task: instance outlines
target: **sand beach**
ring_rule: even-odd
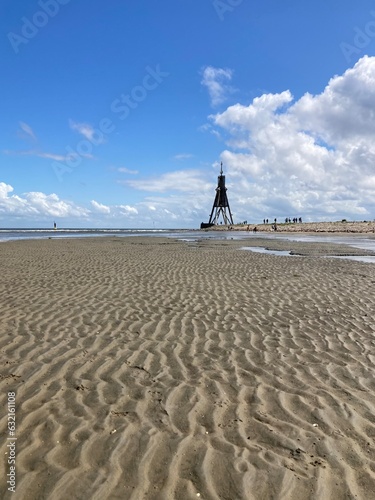
[[[0,497],[6,499],[156,499],[254,500],[267,499],[372,499],[375,486],[375,265],[323,256],[365,253],[342,245],[267,240],[267,246],[295,251],[294,256],[265,255],[242,250],[245,241],[199,240],[188,243],[165,238],[112,238],[53,239],[8,242],[0,244],[0,326],[1,468]],[[16,493],[9,492],[7,481],[10,437],[15,440]],[[8,393],[15,393],[15,435],[8,434]],[[251,245],[265,245],[261,238],[251,240]]]
[[[350,221],[344,220],[340,221],[320,222],[286,223],[279,219],[276,224],[276,231],[284,233],[345,233],[365,234],[370,235],[375,233],[375,221]],[[273,221],[269,220],[269,223],[259,224],[254,223],[244,224],[235,224],[230,226],[226,225],[215,225],[208,229],[211,231],[226,231],[230,228],[235,230],[244,231],[255,229],[260,232],[275,232]]]

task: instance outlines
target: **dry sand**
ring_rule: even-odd
[[[2,243],[0,247],[0,297],[1,471],[0,497],[19,499],[279,499],[373,499],[375,488],[375,343],[374,308],[375,265],[320,257],[286,257],[257,254],[238,249],[244,242],[201,241],[190,244],[159,238],[90,238]],[[7,391],[16,392],[16,494],[6,493]],[[304,254],[316,253],[317,244],[304,247]],[[294,242],[283,242],[292,250]]]

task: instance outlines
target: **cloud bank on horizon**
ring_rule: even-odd
[[[223,143],[221,158],[227,178],[228,195],[235,221],[247,220],[259,223],[264,218],[303,216],[304,220],[336,220],[342,218],[357,220],[373,220],[375,212],[375,145],[373,140],[375,129],[375,57],[363,56],[356,64],[341,75],[333,76],[321,93],[314,95],[306,93],[296,100],[288,89],[278,93],[264,93],[253,99],[250,104],[233,103],[222,111],[209,115],[202,129],[215,134]],[[95,199],[85,206],[81,206],[70,200],[63,200],[55,193],[30,192],[21,194],[13,194],[17,187],[0,181],[0,216],[2,221],[28,220],[31,226],[34,221],[46,221],[53,217],[79,221],[80,226],[98,225],[112,227],[151,227],[154,222],[165,227],[194,227],[207,219],[212,205],[218,170],[204,168],[181,169],[181,159],[192,157],[190,153],[176,154],[176,170],[155,176],[142,176],[135,170],[120,167],[117,172],[134,175],[131,179],[121,179],[117,182],[142,193],[142,200],[130,205],[111,205]],[[208,66],[203,70],[201,84],[208,92],[211,104],[214,108],[233,97],[233,88],[228,85],[235,78],[232,69]],[[90,124],[71,120],[69,127],[89,139],[94,134]],[[32,142],[36,142],[36,135],[30,125],[22,121],[20,127],[23,134]],[[52,157],[54,154],[32,149],[19,154]]]

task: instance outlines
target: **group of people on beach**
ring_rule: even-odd
[[[298,217],[295,217],[292,219],[288,217],[285,218],[285,223],[302,223],[302,217],[296,218]],[[277,218],[274,218],[274,220],[271,227],[272,230],[277,231]],[[263,219],[263,224],[267,224],[269,223],[269,219]],[[256,225],[253,229],[253,232],[257,232],[257,228]],[[250,231],[250,225],[247,225],[247,231]],[[244,224],[247,224],[247,221],[245,221]]]
[[[285,224],[292,223],[302,223],[302,217],[294,217],[292,220],[289,216],[285,218]],[[272,223],[271,228],[273,231],[277,231],[277,218],[274,218]],[[250,224],[248,224],[246,220],[239,224],[247,225],[246,231],[251,231]],[[268,225],[269,223],[269,219],[267,218],[268,219],[263,219],[263,224]],[[254,226],[252,230],[255,234],[258,230],[257,226]],[[229,226],[228,230],[232,230],[234,228],[231,226]]]
[[[286,217],[285,219],[285,223],[302,223],[302,217],[298,217],[300,218],[294,217],[292,220],[290,217]],[[263,219],[263,224],[267,224],[269,223],[269,219]],[[273,225],[276,225],[277,221],[277,217],[276,219],[275,217]]]
[[[296,218],[298,217],[296,217],[292,219],[287,217],[286,219],[285,217],[285,223],[302,223],[302,217]]]
[[[272,229],[272,230],[276,231],[277,229],[277,218],[274,218],[274,221],[271,227]],[[263,222],[264,224],[268,224],[269,220],[267,219],[263,219]],[[254,228],[254,232],[255,230],[257,228]]]

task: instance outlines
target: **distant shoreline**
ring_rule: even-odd
[[[319,233],[375,233],[375,221],[361,222],[340,221],[338,222],[326,222],[292,223],[276,223],[276,231],[275,231],[273,223],[265,224],[245,224],[223,225],[212,226],[211,228],[202,230],[204,231],[225,231],[229,230],[244,231],[250,230],[248,231],[253,232],[255,227],[257,232],[291,232],[310,233],[310,232]]]

